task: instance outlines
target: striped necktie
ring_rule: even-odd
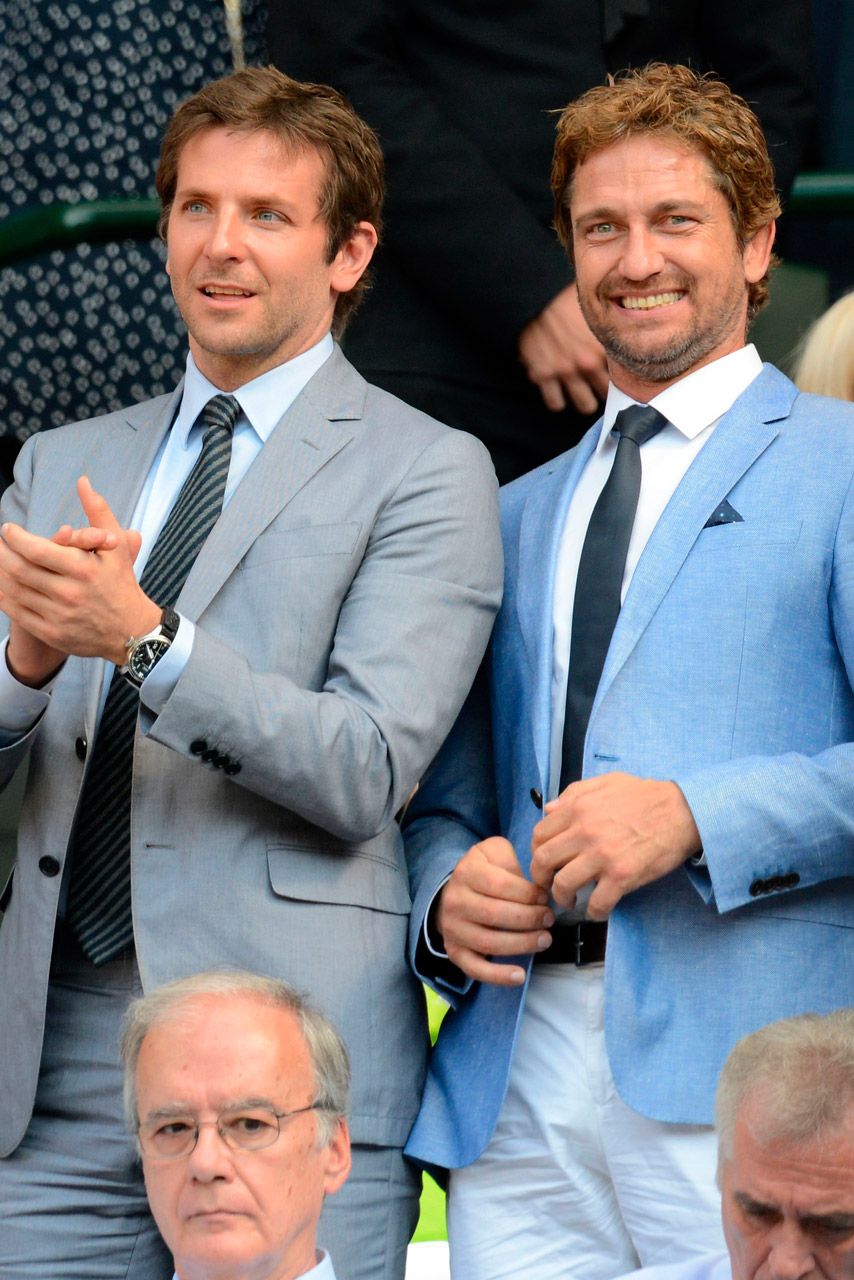
[[[125,950],[133,940],[130,855],[131,795],[134,744],[139,706],[139,692],[116,669],[107,696],[82,791],[69,849],[72,859],[67,918],[85,952],[95,964],[102,964]],[[234,397],[220,394],[209,401],[199,417],[205,430],[201,454],[182,488],[152,548],[139,582],[143,591],[161,607],[174,605],[196,558],[221,512],[230,462],[233,429],[241,408]]]

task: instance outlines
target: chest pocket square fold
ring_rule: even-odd
[[[743,518],[732,506],[725,498],[716,508],[705,524],[703,528],[711,528],[733,523],[744,522]]]

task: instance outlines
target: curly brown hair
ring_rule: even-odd
[[[742,248],[781,213],[781,205],[775,188],[773,167],[759,120],[746,102],[712,74],[701,75],[685,66],[654,62],[641,69],[626,71],[584,94],[565,108],[558,119],[551,183],[555,204],[555,225],[562,244],[571,258],[573,253],[570,203],[574,171],[593,153],[637,134],[661,133],[706,156],[715,183],[729,204],[738,241]],[[748,315],[751,320],[767,301],[769,272],[778,260],[774,256],[760,281],[748,284]]]
[[[320,213],[327,226],[327,259],[330,263],[360,221],[368,221],[380,235],[384,185],[384,161],[375,132],[360,118],[342,95],[329,86],[299,82],[271,66],[247,68],[209,83],[177,108],[165,132],[155,181],[162,208],[158,231],[164,239],[176,188],[180,155],[190,139],[203,130],[220,127],[239,132],[270,131],[289,152],[314,150],[322,154],[326,171],[319,194]],[[337,295],[332,332],[339,337],[370,283],[367,271],[351,291]]]

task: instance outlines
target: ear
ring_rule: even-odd
[[[354,287],[369,265],[377,244],[378,238],[376,230],[369,222],[364,221],[356,224],[350,236],[339,249],[330,265],[330,286],[338,292],[348,292]]]
[[[326,1161],[324,1180],[324,1193],[328,1195],[337,1192],[344,1183],[349,1175],[351,1168],[350,1136],[346,1120],[340,1118],[332,1138],[325,1149]]]
[[[748,283],[755,283],[762,279],[767,270],[772,251],[776,233],[776,225],[774,221],[760,229],[746,245],[743,251],[743,258],[745,278]]]

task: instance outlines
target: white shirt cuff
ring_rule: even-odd
[[[195,633],[195,624],[180,616],[178,629],[170,647],[143,682],[140,691],[140,697],[146,708],[155,715],[159,715],[173,692],[191,654]]]

